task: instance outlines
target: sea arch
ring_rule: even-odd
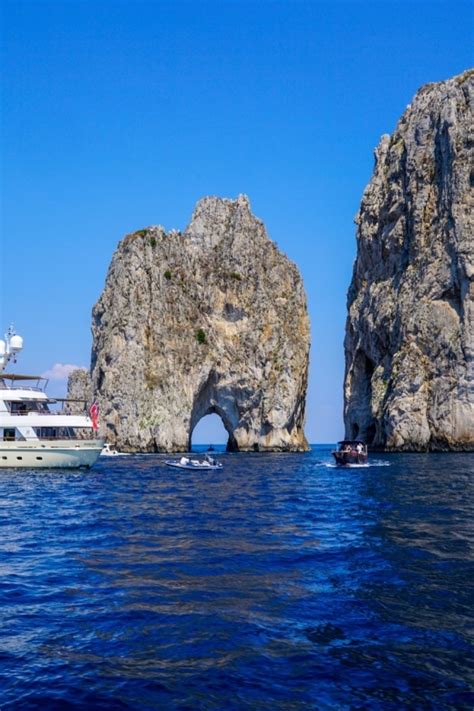
[[[238,451],[238,445],[234,432],[239,423],[239,415],[236,403],[233,395],[229,388],[222,387],[218,387],[218,377],[216,373],[212,371],[204,383],[198,390],[195,396],[191,413],[188,444],[191,451],[192,443],[192,436],[196,426],[207,415],[214,414],[218,415],[228,435],[227,446],[227,451]]]

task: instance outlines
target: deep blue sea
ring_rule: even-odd
[[[372,455],[371,467],[339,470],[331,465],[330,448],[322,446],[305,455],[222,454],[223,472],[181,472],[163,466],[165,457],[152,455],[102,459],[90,471],[0,471],[0,710],[141,709],[292,709],[472,709],[474,705],[473,625],[474,535],[474,454]]]

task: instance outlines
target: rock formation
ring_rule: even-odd
[[[94,399],[89,373],[85,368],[78,368],[71,372],[68,378],[68,401],[65,406],[65,412],[68,414],[83,414],[87,407],[91,405]]]
[[[194,427],[205,414],[218,413],[229,435],[228,448],[233,450],[302,451],[308,449],[303,430],[309,350],[309,324],[303,283],[296,267],[271,242],[261,221],[252,216],[246,196],[241,196],[235,201],[210,197],[199,201],[186,232],[167,232],[161,227],[150,227],[124,237],[113,257],[103,293],[93,310],[93,346],[91,370],[92,388],[100,403],[102,430],[108,441],[124,451],[188,451]]]
[[[391,136],[383,136],[377,149],[374,173],[364,193],[360,210],[356,219],[358,252],[348,296],[348,314],[345,343],[346,366],[345,387],[345,414],[346,436],[364,438],[375,447],[396,450],[472,450],[474,446],[474,243],[473,193],[474,181],[473,146],[474,69],[446,81],[421,87]]]

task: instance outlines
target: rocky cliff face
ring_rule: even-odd
[[[303,430],[309,349],[309,324],[304,289],[298,270],[270,241],[261,222],[252,215],[247,198],[241,195],[236,201],[208,197],[198,203],[189,226],[183,233],[151,227],[127,236],[119,245],[110,266],[104,291],[93,311],[92,388],[100,403],[103,433],[111,443],[126,451],[188,451],[192,432],[198,421],[207,413],[218,412],[229,435],[229,449],[301,451],[308,448]]]
[[[94,399],[90,377],[88,371],[82,368],[78,368],[71,373],[68,378],[68,398],[69,402],[66,404],[64,409],[67,414],[78,414],[82,415],[87,412]]]
[[[474,449],[474,240],[473,196],[474,178],[473,147],[474,70],[447,81],[422,87],[402,117],[393,135],[383,136],[377,149],[374,174],[364,193],[357,221],[358,252],[348,298],[348,315],[345,343],[346,366],[345,389],[345,414],[346,436],[364,438],[376,447],[405,450]]]

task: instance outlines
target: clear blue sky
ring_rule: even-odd
[[[418,2],[197,1],[193,2],[59,0],[55,2],[2,1],[2,225],[0,329],[13,321],[26,342],[18,370],[44,372],[56,363],[89,365],[90,311],[102,289],[111,255],[123,234],[155,223],[183,230],[198,199],[208,194],[230,197],[248,193],[254,213],[264,220],[270,236],[299,266],[305,281],[312,323],[311,377],[308,398],[307,434],[310,441],[333,441],[343,434],[342,413],[343,345],[346,294],[355,253],[354,216],[373,167],[373,150],[382,134],[391,131],[419,86],[455,75],[473,64],[473,4],[461,0]],[[202,440],[218,437],[203,425]]]

